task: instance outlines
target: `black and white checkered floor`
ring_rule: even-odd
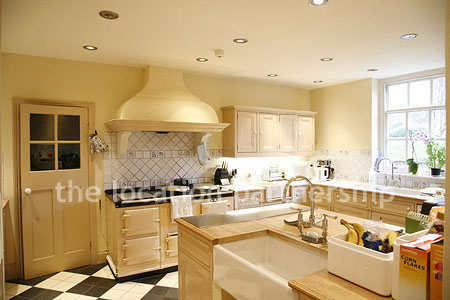
[[[118,299],[123,300],[171,300],[178,299],[178,276],[177,272],[155,275],[121,283],[116,282],[108,266],[104,264],[93,266],[87,266],[78,268],[28,280],[18,280],[6,283],[6,299],[35,300],[74,300],[105,299],[114,300]]]

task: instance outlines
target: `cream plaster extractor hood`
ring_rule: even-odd
[[[230,124],[226,123],[219,123],[217,115],[214,109],[194,95],[185,87],[183,77],[183,72],[179,70],[152,66],[146,68],[147,80],[144,88],[133,97],[121,105],[116,114],[115,118],[104,124],[113,131],[118,133],[118,154],[122,156],[126,155],[129,134],[133,131],[146,131],[167,132],[171,131],[186,132],[195,132],[198,143],[206,145],[207,139],[211,133],[215,133],[220,132]]]

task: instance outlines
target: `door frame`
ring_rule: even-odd
[[[20,172],[21,168],[20,151],[20,104],[26,104],[45,105],[67,107],[76,107],[87,108],[88,112],[88,132],[90,133],[94,132],[95,116],[95,103],[91,102],[50,100],[27,98],[13,98],[14,106],[14,147],[13,151],[14,155],[14,163],[16,167],[13,171],[13,175],[15,180],[15,190],[17,202],[18,230],[19,235],[17,252],[16,255],[16,270],[20,278],[22,278],[24,274],[23,242],[22,219],[21,181]],[[96,207],[97,203],[93,202],[89,202],[89,217],[90,243],[91,247],[90,252],[90,260],[91,264],[98,264],[97,228],[97,212]],[[88,186],[92,186],[95,184],[94,161],[94,156],[90,155],[88,157]],[[87,152],[90,153],[90,148]]]

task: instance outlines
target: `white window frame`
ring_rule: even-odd
[[[379,148],[379,154],[385,158],[387,151],[387,142],[388,138],[387,133],[387,113],[385,109],[387,104],[386,93],[386,89],[388,85],[408,82],[408,94],[409,92],[409,85],[411,82],[420,81],[426,79],[433,79],[433,78],[445,76],[445,68],[438,69],[422,72],[409,74],[396,77],[388,78],[379,81],[379,105],[378,114],[379,138],[378,142]],[[390,110],[389,113],[401,112],[420,111],[429,110],[429,129],[431,134],[431,111],[437,109],[446,109],[446,105],[442,106],[431,106],[393,110]],[[399,169],[395,172],[407,173],[407,167],[403,160],[397,162],[402,162],[405,164],[398,164],[395,166]],[[406,130],[408,127],[408,118],[406,113],[406,121],[405,119]],[[405,143],[405,150],[407,156],[408,154],[407,149],[408,145],[407,141]],[[390,166],[381,171],[390,171]],[[430,92],[432,97],[433,89],[431,84]],[[446,140],[445,138],[435,140]],[[409,103],[409,93],[408,95],[408,105]],[[408,137],[406,136],[406,141]],[[446,83],[446,85],[450,83]]]

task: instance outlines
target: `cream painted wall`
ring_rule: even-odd
[[[10,200],[6,218],[6,262],[7,274],[9,278],[17,276],[19,267],[16,263],[20,261],[19,256],[18,242],[20,237],[18,219],[18,205],[16,193],[15,171],[13,128],[13,115],[14,109],[13,100],[26,98],[55,100],[65,102],[90,102],[95,103],[95,127],[101,134],[104,129],[104,122],[112,117],[117,107],[126,99],[134,95],[142,86],[143,70],[135,68],[43,58],[2,53],[2,87],[1,126],[1,134],[5,163],[5,188],[4,192],[5,198]],[[96,155],[94,160],[95,176],[95,184],[103,187],[103,159],[102,155]],[[100,247],[106,248],[99,234]]]
[[[371,149],[371,130],[372,123],[371,118],[372,96],[372,86],[377,83],[372,79],[363,79],[365,80],[356,81],[313,90],[311,92],[310,109],[319,113],[316,115],[316,149]]]
[[[20,261],[18,245],[20,236],[18,222],[18,203],[16,191],[14,154],[14,125],[13,121],[14,99],[30,98],[35,99],[47,99],[65,102],[88,102],[95,103],[95,127],[101,135],[105,129],[104,122],[112,118],[116,110],[121,103],[133,96],[141,89],[144,77],[144,69],[92,63],[2,53],[3,88],[1,92],[2,101],[1,108],[1,140],[6,161],[5,168],[8,175],[5,179],[5,197],[12,201],[7,212],[7,222],[6,227],[8,234],[6,238],[8,278],[17,277],[20,266],[16,263]],[[196,75],[185,74],[185,85],[195,94],[214,108],[221,119],[220,107],[231,105],[244,105],[263,106],[280,108],[309,110],[309,91],[262,82],[233,79],[210,78]],[[103,187],[103,160],[101,155],[96,155],[94,160],[95,166],[95,182],[97,186]],[[98,218],[97,225],[99,229],[99,250],[105,249],[105,243],[101,233],[105,233],[104,215]],[[212,141],[213,148],[221,148],[221,135],[216,135]],[[96,212],[101,216],[103,212]]]

